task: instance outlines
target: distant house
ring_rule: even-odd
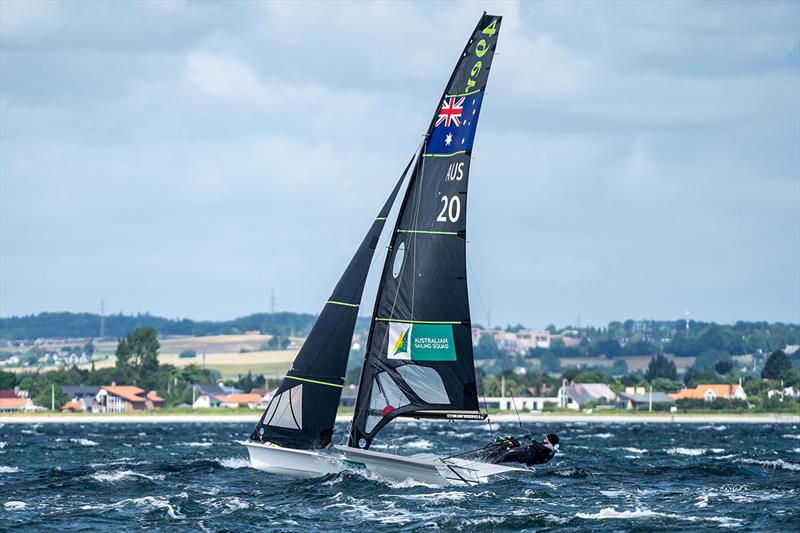
[[[0,412],[12,412],[31,411],[36,410],[36,408],[28,396],[27,391],[11,390],[0,390]]]
[[[198,384],[193,386],[193,393],[194,399],[192,407],[195,408],[199,408],[220,407],[220,402],[217,397],[227,394],[222,389],[219,384]]]
[[[256,389],[250,393],[244,393],[240,390],[232,387],[227,387],[221,384],[199,384],[194,386],[193,391],[194,397],[193,408],[239,407],[241,405],[246,405],[252,408],[259,405],[266,404],[271,396],[273,391],[270,389],[264,389],[262,394],[260,390]]]
[[[561,401],[556,397],[515,396],[517,397],[489,397],[481,398],[481,405],[489,409],[512,410],[542,411],[547,404],[552,404],[553,407],[557,407]]]
[[[98,412],[99,408],[96,397],[101,388],[98,386],[61,386],[62,393],[69,398],[69,401],[62,405],[61,410],[66,411]]]
[[[165,400],[157,396],[153,391],[146,393],[143,389],[133,386],[120,386],[112,385],[110,386],[102,386],[96,395],[96,400],[98,404],[98,412],[109,413],[123,413],[137,411],[142,411],[156,408],[162,406]]]
[[[252,409],[262,405],[263,397],[262,395],[249,393],[238,393],[219,396],[217,398],[221,407],[236,408],[243,406],[246,406]]]
[[[573,384],[564,384],[559,390],[558,396],[560,407],[564,407],[576,410],[580,409],[592,402],[610,403],[615,401],[617,395],[607,384],[599,383],[591,383]]]
[[[768,391],[767,394],[768,398],[779,397],[782,402],[785,397],[792,398],[796,398],[800,399],[800,390],[795,390],[793,387],[789,386],[782,389],[773,389]]]
[[[627,387],[624,393],[618,393],[615,403],[615,407],[628,410],[637,409],[643,406],[648,407],[652,403],[654,408],[671,406],[675,401],[665,393],[656,391],[650,392],[646,391],[644,387]]]
[[[719,398],[724,399],[729,399],[746,400],[747,396],[741,385],[717,384],[701,384],[694,388],[685,388],[669,395],[674,401],[686,399],[697,400],[704,400],[710,402]]]

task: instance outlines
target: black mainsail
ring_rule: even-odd
[[[465,249],[467,187],[473,142],[484,92],[496,45],[501,17],[483,14],[460,57],[429,127],[400,208],[378,290],[349,442],[350,447],[367,448],[381,428],[398,416],[442,418],[482,418],[478,405],[471,337],[471,322],[467,286]]]
[[[371,262],[388,214],[414,159],[412,157],[336,286],[293,363],[258,423],[251,439],[297,449],[311,449],[325,447],[331,442],[336,414],[344,382],[344,377],[359,306]]]

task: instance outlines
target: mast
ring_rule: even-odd
[[[333,434],[335,419],[341,395],[350,347],[365,283],[371,262],[387,217],[413,161],[412,157],[337,284],[281,384],[275,392],[251,436],[252,440],[267,441],[286,447],[304,449],[320,448],[330,444]]]
[[[380,429],[397,416],[444,418],[483,418],[479,412],[471,340],[471,322],[467,290],[465,245],[467,186],[473,141],[484,91],[496,44],[501,18],[484,13],[466,45],[450,77],[430,124],[401,206],[382,273],[369,334],[349,443],[351,447],[367,448]]]

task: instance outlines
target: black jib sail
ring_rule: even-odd
[[[485,88],[496,45],[501,17],[484,14],[470,38],[452,74],[429,128],[403,200],[380,282],[349,442],[350,447],[367,448],[380,429],[397,416],[443,418],[482,418],[478,405],[471,337],[471,322],[467,287],[465,245],[467,187],[473,142]]]
[[[339,281],[280,386],[277,390],[257,425],[251,439],[299,449],[311,449],[325,447],[331,442],[336,414],[344,382],[344,377],[359,306],[371,261],[387,217],[405,177],[413,162],[413,156],[406,168]]]

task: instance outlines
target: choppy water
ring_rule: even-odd
[[[534,474],[516,474],[494,483],[471,488],[426,486],[410,482],[388,482],[351,471],[315,480],[293,481],[248,469],[245,449],[232,442],[250,433],[249,424],[168,424],[0,426],[0,529],[55,530],[145,528],[172,530],[296,531],[339,530],[389,531],[442,529],[459,531],[572,529],[577,530],[702,530],[723,528],[800,531],[800,427],[789,425],[726,425],[586,424],[529,425],[538,433],[556,431],[562,438],[561,455]],[[449,424],[411,422],[386,429],[385,443],[390,437],[410,454],[416,451],[461,451],[484,444],[488,436],[484,424],[461,424],[456,433]],[[504,425],[503,431],[514,432],[513,425]]]

